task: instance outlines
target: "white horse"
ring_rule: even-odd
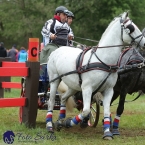
[[[89,64],[88,66],[95,63],[99,64],[98,69],[94,69],[90,71],[80,73],[79,77],[78,73],[74,73],[69,75],[63,75],[69,72],[76,70],[76,60],[79,55],[83,50],[78,49],[74,49],[67,46],[63,46],[52,52],[49,58],[48,63],[48,71],[50,82],[50,98],[48,102],[48,112],[46,118],[46,127],[49,132],[53,131],[52,116],[53,112],[53,108],[55,101],[55,95],[59,84],[61,80],[56,78],[62,75],[64,76],[61,78],[68,87],[67,91],[62,97],[59,117],[56,124],[58,128],[60,126],[71,127],[78,124],[85,117],[90,113],[90,109],[91,99],[92,93],[96,90],[102,93],[103,97],[104,117],[104,134],[103,139],[112,139],[113,136],[110,130],[110,102],[113,95],[113,88],[117,80],[117,75],[116,71],[112,71],[112,65],[116,65],[120,54],[124,44],[131,44],[131,42],[135,42],[144,48],[145,44],[145,39],[141,32],[138,28],[129,18],[127,12],[125,12],[119,17],[117,17],[111,22],[102,36],[98,46],[97,45],[98,49],[92,55],[92,49],[91,49],[85,53],[84,58],[82,62],[82,66]],[[71,119],[64,120],[65,116],[65,105],[67,100],[69,96],[74,95],[78,91],[82,91],[83,97],[83,111],[78,115]],[[83,83],[80,84],[80,76]],[[108,46],[112,46],[109,49]],[[100,67],[101,64],[101,69]]]

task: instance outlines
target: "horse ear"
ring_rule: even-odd
[[[130,25],[127,25],[126,29],[127,29],[128,34],[132,34],[130,33],[134,32],[135,29],[133,25],[132,24],[128,24]]]
[[[129,11],[127,11],[126,14],[126,18],[129,17]]]
[[[127,19],[128,15],[128,10],[126,13],[125,11],[122,15],[122,20],[125,21]]]

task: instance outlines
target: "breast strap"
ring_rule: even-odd
[[[82,82],[81,74],[92,70],[100,70],[108,72],[116,72],[118,68],[118,66],[116,65],[107,65],[103,63],[98,62],[90,63],[91,58],[93,54],[94,54],[96,50],[94,52],[94,49],[92,49],[90,57],[87,64],[83,66],[82,65],[85,53],[88,52],[89,49],[90,51],[91,47],[84,49],[83,52],[81,52],[78,56],[76,60],[76,69],[78,73],[79,77],[79,83],[81,86]],[[98,58],[96,55],[95,56]]]

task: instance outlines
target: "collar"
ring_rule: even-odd
[[[59,21],[61,22],[60,16],[54,15],[54,18]]]

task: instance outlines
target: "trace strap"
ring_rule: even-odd
[[[76,70],[69,72],[61,75],[50,81],[48,82],[50,83],[55,81],[56,80],[68,75],[73,74],[79,72]]]

